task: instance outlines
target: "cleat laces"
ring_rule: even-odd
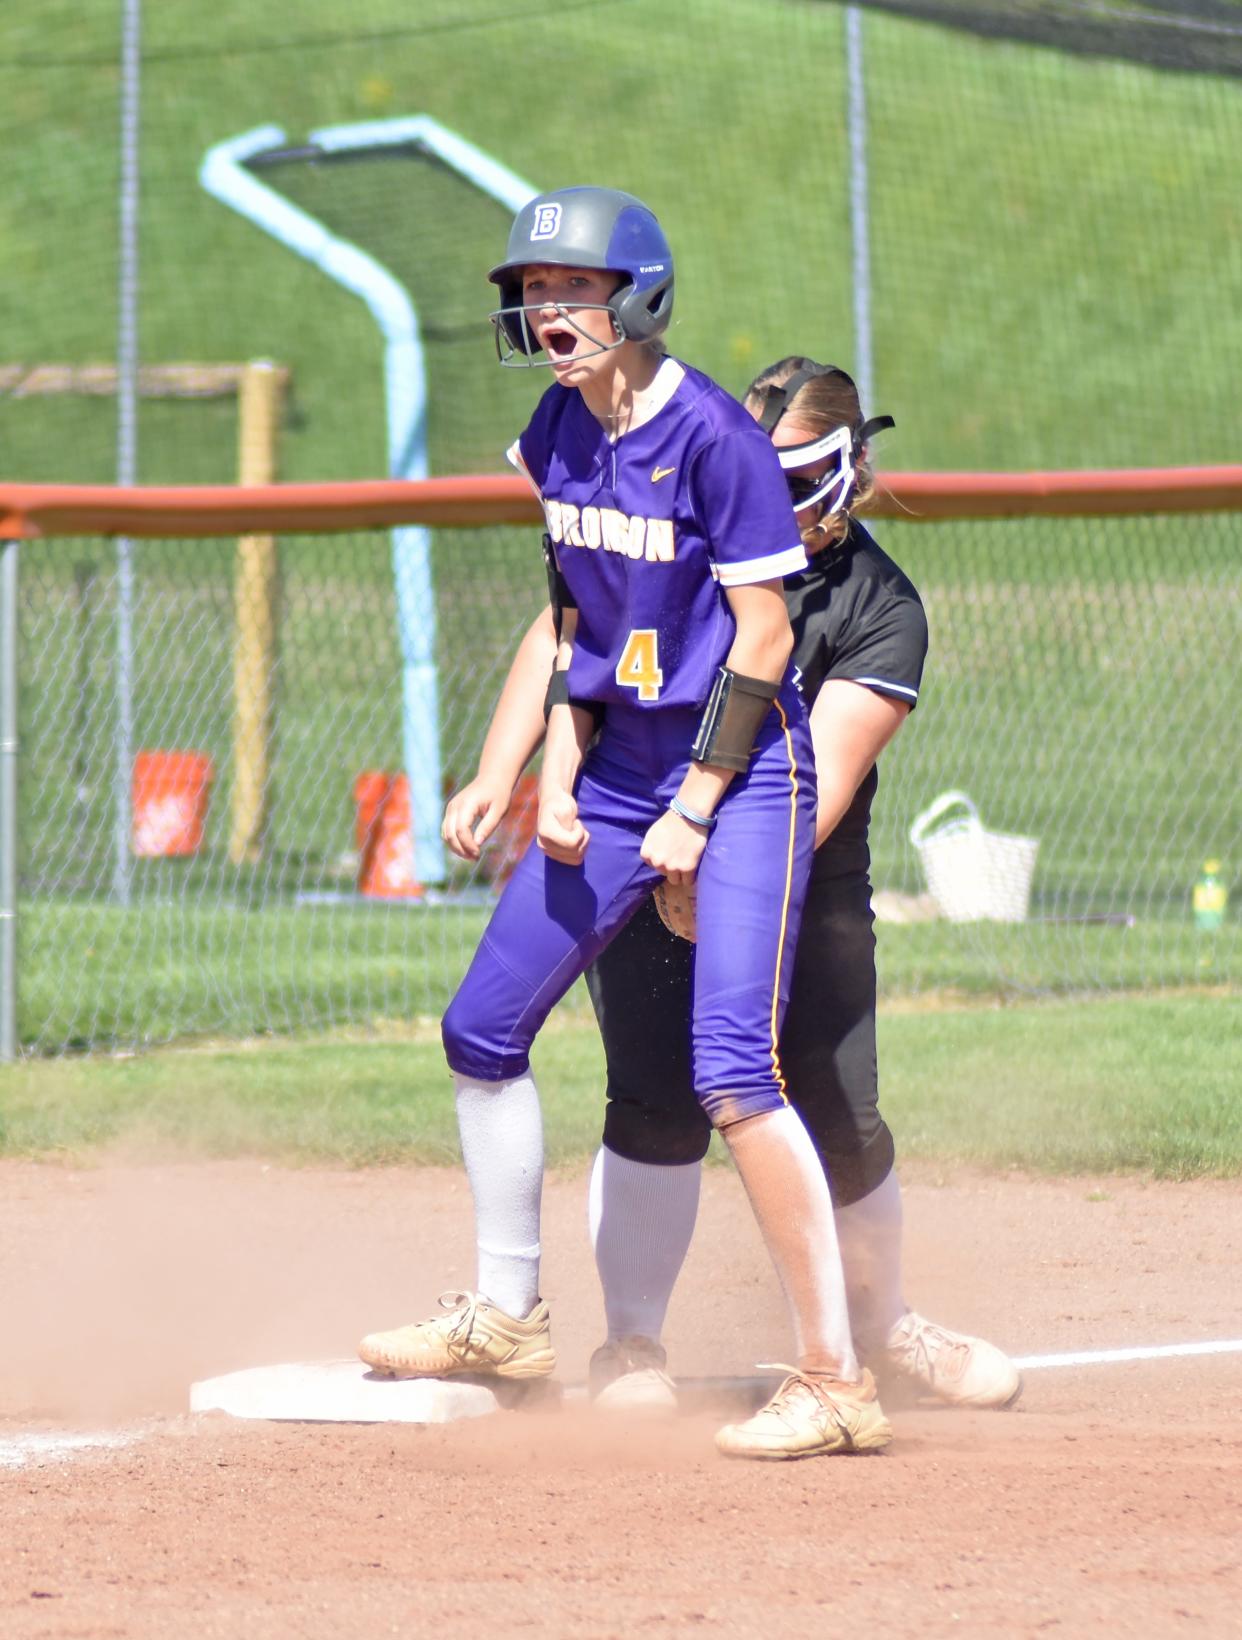
[[[441,1295],[438,1300],[440,1307],[449,1312],[460,1309],[460,1316],[453,1320],[445,1336],[446,1347],[459,1360],[464,1359],[470,1351],[473,1341],[474,1326],[480,1299],[480,1295],[461,1292],[448,1292]]]
[[[916,1374],[933,1385],[939,1376],[952,1380],[960,1379],[966,1370],[970,1353],[970,1345],[965,1338],[955,1336],[933,1323],[924,1320],[913,1329],[908,1340],[896,1349],[908,1371]]]
[[[854,1446],[853,1434],[826,1385],[817,1382],[817,1375],[808,1375],[784,1363],[757,1363],[758,1370],[780,1371],[787,1374],[771,1399],[760,1411],[789,1419],[801,1392],[810,1394],[820,1409],[840,1432],[851,1450]]]

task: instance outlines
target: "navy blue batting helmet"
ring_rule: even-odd
[[[568,266],[614,271],[622,281],[607,303],[621,340],[648,341],[660,335],[669,323],[673,302],[674,268],[671,250],[655,214],[636,197],[618,190],[587,186],[557,190],[537,196],[521,209],[510,231],[505,261],[492,269],[487,277],[501,289],[501,307],[491,316],[516,352],[529,354],[539,349],[523,320],[522,269],[532,265]]]

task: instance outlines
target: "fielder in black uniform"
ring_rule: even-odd
[[[796,356],[771,367],[753,383],[745,402],[778,447],[810,560],[808,569],[785,579],[801,687],[811,714],[819,788],[817,845],[780,1047],[790,1101],[812,1136],[831,1186],[856,1347],[880,1378],[949,1403],[1006,1406],[1021,1392],[1018,1372],[998,1348],[936,1325],[910,1310],[901,1294],[901,1206],[892,1135],[879,1111],[875,1023],[876,983],[868,827],[877,781],[875,758],[917,702],[927,644],[927,626],[918,591],[852,515],[874,487],[865,459],[866,438],[890,421],[863,423],[856,388],[846,373]],[[659,1337],[670,1295],[690,1241],[710,1126],[693,1094],[688,1024],[695,948],[664,921],[692,932],[692,898],[671,888],[659,891],[599,958],[587,977],[607,1053],[608,1099],[603,1138],[591,1180],[591,1226],[610,1334],[591,1362],[592,1391],[601,1405],[650,1410],[674,1403]]]

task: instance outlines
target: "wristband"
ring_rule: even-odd
[[[669,801],[669,809],[691,824],[702,828],[709,832],[715,827],[717,820],[716,815],[706,816],[697,813],[684,804],[675,794]]]

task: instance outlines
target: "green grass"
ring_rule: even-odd
[[[672,349],[737,390],[767,359],[797,348],[853,362],[842,8],[816,0],[637,0],[519,6],[502,19],[491,0],[358,0],[346,18],[326,0],[163,1],[144,15],[140,350],[145,361],[277,357],[295,373],[280,461],[286,478],[368,477],[385,470],[380,337],[362,303],[204,194],[196,170],[209,144],[272,121],[296,141],[322,125],[429,112],[541,186],[595,178],[635,190],[659,208],[677,252],[678,294]],[[899,420],[882,454],[891,467],[1143,465],[1231,459],[1242,320],[1242,217],[1235,177],[1242,113],[1235,83],[983,40],[888,15],[865,14],[878,404]],[[114,548],[107,542],[35,542],[22,551],[21,1031],[35,1049],[431,1014],[452,986],[476,922],[464,917],[445,936],[402,916],[293,912],[297,891],[340,888],[353,833],[350,788],[359,771],[402,763],[400,666],[386,537],[286,542],[270,852],[261,868],[229,867],[224,846],[232,785],[232,543],[149,543],[136,547],[135,744],[206,750],[217,765],[205,854],[189,865],[136,867],[137,912],[123,917],[104,904],[112,876]],[[904,930],[883,948],[891,994],[932,989],[998,994],[1237,979],[1236,925],[1205,954],[1186,930],[1186,894],[1206,855],[1242,866],[1242,754],[1224,687],[1242,642],[1236,521],[1149,519],[1111,523],[888,526],[878,533],[924,591],[933,634],[927,686],[915,719],[886,757],[873,837],[879,887],[920,888],[908,824],[939,789],[965,786],[992,827],[1038,836],[1037,915],[1133,914],[1135,929]],[[114,355],[119,3],[7,0],[0,70],[0,135],[6,155],[0,323],[10,358],[80,361]],[[505,240],[505,214],[426,164],[407,160],[269,173],[269,180],[392,267],[411,288],[426,330],[433,470],[495,469],[544,380],[494,366],[483,270]],[[512,644],[541,595],[533,532],[440,533],[434,545],[443,764],[450,778],[468,775]],[[104,480],[114,471],[112,402],[0,398],[0,472],[21,479]],[[138,470],[143,481],[226,481],[235,473],[235,417],[229,404],[142,404]],[[74,566],[95,570],[84,602]]]
[[[880,1051],[885,1087],[884,1106],[897,1135],[900,1155],[1056,1173],[1149,1172],[1158,1177],[1236,1176],[1242,1168],[1242,1103],[1238,1099],[1234,1047],[1239,994],[1223,991],[1217,995],[1149,997],[1117,996],[1082,1005],[1064,1001],[958,1012],[888,1013],[880,1021]]]
[[[1242,1108],[1237,1099],[1230,1044],[1238,994],[1120,997],[1088,1004],[1056,1003],[883,1012],[879,1023],[884,1107],[901,1155],[913,1160],[1072,1174],[1135,1172],[1163,1177],[1236,1176],[1242,1171]],[[452,1162],[458,1158],[451,1090],[434,1028],[361,1040],[336,1035],[153,1052],[133,1059],[96,1058],[33,1062],[0,1071],[0,1154],[87,1159],[117,1145],[139,1155],[263,1156],[286,1163]],[[560,1017],[538,1042],[535,1063],[544,1105],[548,1158],[554,1164],[580,1164],[597,1145],[602,1113],[602,1053],[592,1021]]]
[[[285,1033],[322,1024],[362,1024],[438,1015],[447,1004],[484,927],[485,910],[472,906],[421,909],[385,904],[247,907],[242,904],[189,908],[173,899],[146,901],[129,913],[90,903],[35,904],[21,919],[19,1029],[22,1039],[44,1049],[158,1043],[180,1035]]]
[[[377,330],[360,303],[202,193],[195,172],[209,144],[272,121],[297,141],[319,126],[426,111],[461,132],[541,187],[598,177],[650,198],[666,220],[679,262],[675,349],[737,389],[764,360],[796,347],[852,357],[842,9],[819,0],[641,0],[516,8],[506,20],[489,0],[359,0],[347,17],[327,0],[216,5],[166,0],[144,17],[142,350],[148,359],[277,357],[295,367],[296,408],[284,455],[290,476],[327,478],[379,472],[384,453]],[[901,426],[885,457],[903,466],[1084,465],[1229,459],[1242,249],[1234,160],[1242,144],[1242,111],[1233,83],[984,40],[890,16],[866,14],[876,349],[882,398]],[[0,214],[9,274],[0,293],[0,322],[23,359],[108,357],[113,347],[119,4],[9,0],[0,84],[7,184]],[[420,165],[352,171],[345,189],[323,173],[288,182],[407,278],[426,319],[433,386],[431,433],[440,467],[494,467],[536,384],[495,371],[482,322],[473,341],[460,328],[488,306],[482,271],[505,237],[503,214]],[[112,461],[109,408],[20,400],[0,406],[7,467],[25,477],[106,478]],[[144,406],[141,468],[144,478],[227,478],[233,469],[229,414],[220,408]]]
[[[467,905],[419,908],[380,904],[189,906],[171,897],[146,899],[129,912],[80,900],[32,904],[22,909],[18,1024],[21,1040],[35,1053],[157,1044],[180,1037],[293,1033],[323,1025],[391,1028],[393,1022],[437,1018],[456,989],[484,926],[486,907]],[[932,994],[984,1002],[1069,992],[1236,983],[1240,940],[1236,921],[1212,936],[1199,936],[1184,918],[1140,921],[1133,928],[1051,923],[1021,925],[932,923],[882,927],[878,946],[882,994],[895,1001]],[[577,990],[562,1005],[562,1013],[583,1015],[586,1004]],[[160,863],[157,872],[171,877],[173,863]]]

